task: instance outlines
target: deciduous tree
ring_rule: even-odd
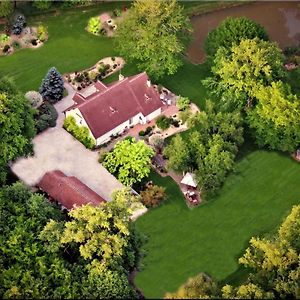
[[[104,159],[103,164],[111,173],[116,174],[117,178],[125,185],[130,186],[135,183],[140,181],[150,173],[151,159],[154,155],[154,150],[150,146],[146,145],[144,141],[140,141],[136,142],[135,139],[125,139],[125,140],[118,142],[115,146],[112,152],[107,153]]]
[[[300,143],[300,125],[299,121],[300,117],[300,105],[296,95],[292,94],[289,86],[285,85],[280,81],[278,82],[274,82],[269,86],[266,87],[262,86],[256,91],[255,95],[258,102],[254,109],[249,109],[247,112],[247,120],[250,128],[254,129],[254,135],[259,146],[266,146],[271,149],[294,152]]]
[[[3,183],[6,176],[6,167],[8,162],[15,159],[20,156],[27,154],[32,150],[31,145],[31,141],[35,134],[34,121],[33,116],[34,112],[25,96],[20,93],[12,82],[6,78],[1,78],[0,81],[0,182]]]
[[[239,45],[234,45],[231,49],[219,48],[216,55],[212,69],[213,76],[203,81],[205,85],[209,88],[212,94],[216,95],[223,106],[232,110],[238,108],[251,107],[254,103],[256,90],[262,86],[268,86],[274,81],[280,80],[285,77],[285,73],[283,69],[283,57],[281,51],[276,44],[254,38],[256,39],[252,39],[242,40]]]
[[[184,15],[182,7],[178,5],[176,0],[149,0],[145,1],[141,0],[136,0],[133,4],[124,20],[119,25],[117,31],[117,44],[121,54],[129,61],[137,61],[139,69],[146,72],[156,79],[166,74],[174,74],[181,64],[180,55],[184,49],[184,45],[183,41],[184,37],[188,36],[190,29],[188,18]]]
[[[264,28],[259,24],[254,21],[244,17],[235,18],[229,17],[220,24],[220,25],[209,33],[206,37],[204,45],[205,51],[208,56],[214,57],[220,47],[223,47],[229,50],[233,45],[238,45],[242,40],[247,39],[251,39],[258,38],[264,40],[268,40],[268,36]]]
[[[0,1],[0,17],[8,17],[13,11],[13,5],[12,1]]]

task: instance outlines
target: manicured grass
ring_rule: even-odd
[[[147,298],[161,298],[168,291],[174,291],[190,277],[202,272],[206,272],[218,280],[238,281],[245,272],[239,268],[238,259],[242,254],[252,236],[262,235],[274,230],[289,212],[293,204],[299,203],[300,193],[300,166],[289,157],[273,152],[256,150],[239,161],[236,167],[236,173],[229,176],[219,195],[206,204],[192,210],[188,209],[178,187],[172,179],[160,177],[156,174],[152,174],[151,178],[155,183],[166,187],[168,201],[158,208],[150,211],[136,221],[137,227],[150,238],[146,245],[147,255],[142,261],[142,271],[138,273],[135,282]]]
[[[97,37],[90,34],[85,31],[85,27],[89,18],[98,14],[102,11],[110,11],[117,7],[121,7],[125,3],[119,2],[102,3],[97,6],[72,9],[59,12],[59,15],[49,14],[29,18],[28,21],[30,25],[41,23],[47,26],[49,33],[49,40],[41,48],[35,49],[22,49],[12,55],[0,57],[0,73],[14,78],[17,84],[22,91],[35,90],[40,86],[41,81],[50,67],[55,66],[62,74],[68,72],[79,70],[90,67],[102,58],[109,56],[116,56],[116,52],[113,45],[113,39],[105,37]]]

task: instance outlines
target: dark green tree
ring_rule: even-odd
[[[39,90],[40,94],[43,96],[44,100],[48,100],[49,102],[53,104],[57,102],[63,98],[64,83],[61,75],[55,67],[51,67],[53,68],[50,68],[46,76],[43,80]]]
[[[0,17],[6,17],[10,16],[10,15],[13,11],[13,6],[12,1],[0,1]]]
[[[0,81],[0,182],[3,183],[6,177],[6,171],[8,162],[13,160],[20,156],[25,155],[30,153],[32,149],[31,141],[35,134],[34,120],[33,116],[34,112],[30,104],[23,94],[18,91],[16,87],[12,82],[12,81],[6,78],[1,78]]]
[[[223,47],[228,50],[234,45],[238,45],[241,41],[245,39],[249,39],[258,38],[264,40],[268,40],[268,36],[265,30],[261,25],[250,19],[243,17],[235,18],[229,17],[220,24],[220,25],[209,33],[206,38],[204,45],[205,50],[206,54],[212,58],[214,57],[220,47]]]

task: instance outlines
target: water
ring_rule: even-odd
[[[190,60],[194,63],[203,63],[205,59],[205,54],[203,48],[203,44],[206,37],[209,32],[220,24],[220,22],[230,16],[235,17],[246,17],[254,20],[264,26],[271,40],[277,42],[281,48],[288,46],[300,44],[300,1],[289,1],[277,2],[269,1],[267,2],[256,2],[217,11],[203,15],[192,17],[191,20],[194,30],[193,35],[194,39],[187,49],[187,54]]]

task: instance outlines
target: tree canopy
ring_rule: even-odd
[[[126,139],[117,143],[112,151],[107,153],[104,158],[103,163],[104,167],[108,169],[111,173],[116,175],[117,177],[124,185],[129,186],[137,182],[139,182],[150,173],[151,159],[154,155],[154,150],[150,146],[146,145],[144,141],[140,141],[136,142],[134,138],[129,138],[131,139]]]
[[[195,172],[198,183],[200,188],[203,193],[213,193],[219,188],[224,181],[228,172],[233,169],[235,155],[237,154],[238,148],[243,142],[243,135],[242,120],[239,112],[217,112],[216,107],[211,101],[207,101],[206,110],[197,114],[189,120],[189,125],[191,129],[190,133],[184,138],[177,134],[165,149],[164,153],[168,158],[167,167],[179,172],[185,172],[190,171]]]
[[[218,97],[221,104],[227,108],[235,109],[236,108],[240,109],[247,106],[251,105],[257,89],[263,86],[268,86],[274,81],[281,80],[286,76],[283,67],[283,57],[281,51],[276,44],[255,38],[253,39],[242,40],[239,45],[233,45],[231,49],[219,48],[216,54],[212,68],[213,77],[204,80],[204,84],[209,88],[212,93]]]
[[[11,80],[2,77],[0,80],[0,182],[4,182],[6,175],[6,171],[7,163],[15,159],[20,156],[27,154],[32,150],[31,141],[35,134],[34,119],[33,117],[34,111],[26,98],[17,89]]]
[[[268,40],[268,36],[265,30],[261,25],[250,19],[243,17],[235,18],[229,17],[220,24],[220,25],[209,33],[206,38],[204,44],[205,51],[208,56],[214,57],[220,47],[223,47],[228,50],[234,45],[238,45],[242,40],[247,39],[251,39],[258,38],[262,40]]]
[[[142,241],[140,236],[129,219],[131,202],[137,201],[129,190],[122,190],[115,193],[111,202],[95,207],[89,205],[80,207],[72,210],[67,217],[59,209],[48,202],[42,195],[33,193],[20,182],[0,189],[0,267],[1,271],[0,280],[0,298],[24,298],[53,299],[64,298],[73,299],[90,298],[113,299],[136,298],[136,293],[130,285],[127,278],[128,274],[137,265],[139,258],[139,251]]]
[[[270,86],[264,87],[260,87],[256,92],[257,104],[255,108],[247,110],[247,119],[249,126],[253,129],[256,140],[259,146],[266,146],[274,150],[286,151],[293,152],[300,145],[300,125],[299,121],[300,117],[300,104],[297,96],[291,93],[290,87],[280,81],[276,82],[272,82]]]
[[[124,20],[119,25],[117,31],[117,45],[122,56],[129,61],[136,61],[140,70],[145,71],[151,76],[156,79],[166,74],[174,74],[181,64],[180,55],[184,49],[184,40],[188,35],[191,28],[189,24],[188,18],[184,15],[182,7],[178,5],[177,0],[136,0],[133,4]]]

